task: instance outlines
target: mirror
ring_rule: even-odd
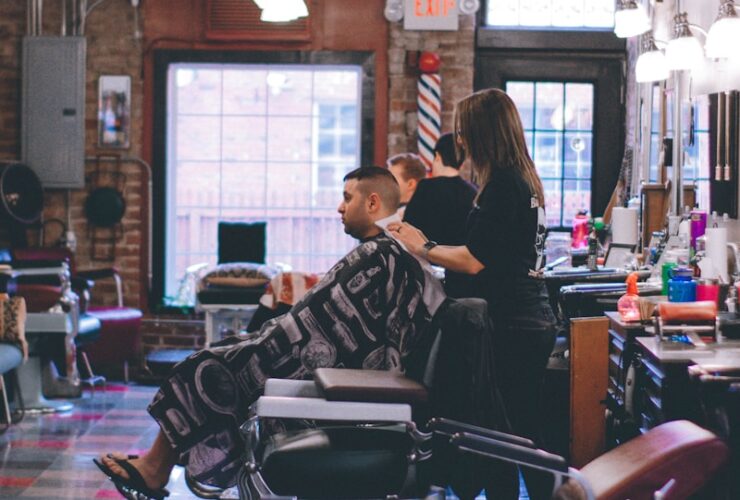
[[[101,76],[99,80],[98,105],[98,146],[104,148],[119,148],[124,149],[130,147],[130,122],[131,78],[126,75],[118,75],[114,76]]]

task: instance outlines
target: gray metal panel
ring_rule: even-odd
[[[84,188],[84,171],[85,131],[84,124],[86,52],[85,37],[24,37],[23,42],[22,121],[21,134],[22,160],[36,172],[45,188]]]

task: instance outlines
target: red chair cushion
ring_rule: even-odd
[[[110,363],[121,364],[125,361],[135,358],[139,353],[140,348],[142,312],[138,309],[113,307],[98,307],[87,310],[89,315],[101,321],[100,340],[85,348],[92,365],[99,366]]]
[[[724,442],[712,433],[686,420],[665,423],[597,458],[580,470],[592,487],[596,498],[601,500],[652,499],[654,492],[660,489],[671,479],[677,480],[667,498],[688,498],[707,482],[726,461],[729,455],[729,448]]]

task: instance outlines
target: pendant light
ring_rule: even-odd
[[[687,18],[687,13],[678,13],[674,18],[674,38],[669,41],[665,50],[665,55],[667,59],[669,69],[674,70],[690,70],[698,67],[702,64],[704,57],[704,52],[701,43],[692,33]]]
[[[740,20],[735,9],[733,0],[722,0],[717,18],[710,28],[707,37],[705,49],[708,59],[736,57],[740,43]]]
[[[614,15],[614,31],[618,38],[627,38],[643,34],[651,29],[650,20],[644,7],[634,0],[620,0]]]
[[[299,18],[308,16],[308,11],[304,0],[254,0],[255,2],[262,11],[260,20],[264,22],[289,22]]]
[[[642,52],[637,61],[635,70],[636,74],[636,79],[637,83],[654,82],[665,80],[669,77],[669,68],[667,59],[663,52],[659,50],[655,43],[652,32],[642,36]]]

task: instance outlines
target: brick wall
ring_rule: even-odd
[[[418,69],[410,67],[407,63],[409,52],[426,51],[436,52],[440,56],[441,62],[440,69],[442,101],[442,132],[452,131],[452,116],[455,102],[473,91],[474,34],[475,16],[460,16],[459,31],[404,31],[402,22],[391,24],[389,44],[389,76],[390,84],[389,97],[390,101],[388,137],[388,156],[404,152],[417,152],[417,93]]]
[[[147,43],[134,40],[134,12],[126,0],[109,0],[94,10],[87,20],[86,139],[86,156],[115,153],[131,157],[147,155],[144,137],[144,51]],[[416,84],[418,72],[406,66],[406,53],[426,50],[437,52],[441,58],[443,110],[442,123],[443,131],[451,130],[452,110],[455,102],[473,89],[474,16],[460,17],[460,30],[456,32],[405,32],[400,23],[392,23],[389,36],[390,116],[388,127],[388,154],[416,150]],[[119,269],[123,278],[125,305],[143,307],[142,298],[146,288],[145,252],[146,172],[134,164],[126,163],[121,168],[126,177],[125,197],[127,208],[123,222],[123,237],[116,240],[115,262],[94,262],[90,257],[90,244],[83,206],[91,185],[79,190],[47,190],[44,217],[66,220],[66,199],[69,194],[71,226],[78,241],[77,264],[80,269],[113,265]],[[20,44],[26,25],[26,1],[0,1],[0,159],[18,159],[20,154]],[[97,86],[100,75],[129,75],[132,87],[130,150],[106,150],[97,147]],[[202,346],[204,330],[202,317],[147,315],[143,328],[143,351],[168,347],[190,348]],[[60,16],[59,2],[44,2],[44,34],[51,35],[60,33]],[[140,11],[140,28],[149,30],[151,26],[170,26],[169,20],[144,18],[147,12],[158,12],[153,4]],[[94,302],[112,303],[114,283],[100,283],[94,290]],[[335,23],[330,23],[324,33],[321,48],[339,50],[333,44],[338,37],[330,32]],[[95,171],[95,163],[88,163],[85,170],[88,176]],[[346,15],[346,10],[339,5],[331,13]],[[50,230],[48,239],[54,239],[60,235]],[[383,1],[376,1],[377,7],[381,13]]]
[[[87,66],[85,114],[85,156],[109,154],[137,157],[141,155],[142,89],[142,48],[134,39],[134,13],[128,2],[118,0],[108,2],[92,11],[87,20]],[[55,189],[46,189],[44,219],[55,218],[67,222],[66,205],[69,198],[71,228],[77,239],[76,265],[81,269],[116,266],[121,272],[124,286],[124,300],[127,305],[140,306],[142,275],[142,208],[145,198],[142,188],[142,180],[146,184],[145,174],[135,164],[124,164],[121,171],[127,176],[124,192],[127,209],[122,222],[123,236],[115,239],[115,260],[111,262],[94,261],[91,257],[87,222],[83,210],[84,202],[91,187],[70,191]],[[0,2],[0,158],[20,159],[20,44],[26,28],[26,1]],[[97,147],[97,104],[98,80],[101,75],[128,75],[132,78],[131,148],[126,150],[105,150]],[[59,36],[61,29],[61,15],[59,2],[44,2],[44,36]],[[113,303],[115,288],[111,282],[97,286],[93,297],[96,303]],[[45,244],[50,244],[62,235],[58,227],[49,225]],[[95,163],[87,163],[85,167],[86,177],[95,170]],[[35,243],[36,232],[31,232],[31,243]],[[112,168],[112,164],[105,163],[104,168]]]

